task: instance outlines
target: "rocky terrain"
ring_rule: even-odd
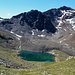
[[[41,12],[37,10],[30,10],[32,11],[22,13],[18,15],[11,17],[13,18],[7,19],[2,19],[1,17],[0,24],[0,28],[4,30],[8,33],[12,35],[17,38],[18,42],[19,40],[19,45],[18,49],[23,50],[28,49],[26,50],[39,51],[47,51],[55,49],[63,51],[71,55],[75,55],[75,49],[74,51],[75,47],[74,44],[75,28],[75,10],[69,7],[64,6],[62,7],[61,7],[57,9],[56,8],[48,10],[49,11]]]
[[[20,63],[20,65],[16,63],[18,62],[16,62],[10,61],[11,60],[10,59],[8,60],[9,56],[8,58],[3,57],[5,56],[2,54],[8,52],[6,56],[11,54],[12,55],[11,57],[12,57],[14,56],[11,53],[11,51],[15,51],[15,52],[17,55],[20,50],[28,50],[38,52],[36,51],[45,52],[52,52],[53,50],[60,51],[66,53],[66,54],[71,56],[75,56],[75,37],[74,39],[75,35],[75,9],[73,9],[69,7],[64,6],[59,8],[55,8],[45,11],[46,12],[42,12],[37,10],[30,10],[32,11],[22,13],[14,16],[9,19],[6,19],[0,18],[0,54],[1,52],[0,58],[0,62],[1,62],[0,64],[6,64],[4,63],[10,62],[10,63],[6,65],[10,65],[10,66],[7,67],[11,67],[12,64],[12,68],[15,63],[17,68],[17,65],[18,65],[20,69],[20,66],[25,63]],[[24,68],[28,66],[22,65],[25,66]],[[14,58],[12,59],[16,60]],[[66,56],[65,58],[67,58]],[[32,65],[31,63],[30,65]]]

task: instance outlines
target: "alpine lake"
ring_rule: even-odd
[[[28,61],[32,61],[43,62],[54,62],[55,60],[55,56],[51,54],[44,52],[35,52],[24,50],[23,50],[19,52],[18,56],[23,57],[21,58]]]

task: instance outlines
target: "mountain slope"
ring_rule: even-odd
[[[28,12],[26,12],[16,15],[9,19],[6,19],[0,18],[0,74],[3,75],[38,75],[75,75],[75,57],[75,9],[73,9],[69,7],[63,6],[63,7],[51,9],[44,12],[43,12],[36,10],[32,10]],[[23,60],[22,58],[18,56],[18,53],[22,50],[26,50],[33,51],[38,52],[36,51],[42,52],[46,52],[51,53],[55,55],[55,61],[57,62],[51,62],[53,63],[47,62],[36,62]]]
[[[12,35],[18,38],[19,44],[18,42],[19,46],[18,48],[19,50],[23,50],[27,49],[25,50],[40,51],[50,51],[54,49],[59,50],[60,50],[69,54],[70,55],[75,55],[75,48],[74,43],[75,45],[74,41],[72,46],[71,43],[68,41],[71,41],[72,36],[74,36],[75,34],[75,10],[69,7],[64,6],[62,7],[61,7],[57,9],[56,8],[48,10],[49,11],[41,12],[37,10],[30,10],[32,11],[22,13],[18,15],[11,17],[13,18],[8,19],[4,19],[0,21],[0,28],[1,28],[6,31],[7,31]]]
[[[2,66],[0,66],[0,74],[2,74],[9,75],[7,74],[13,75],[11,74],[18,75],[16,74],[21,75],[26,75],[24,74],[29,75],[59,75],[57,74],[64,75],[75,75],[75,63],[74,65],[75,61],[75,57],[72,58],[66,61],[58,63],[41,63],[39,68],[33,69],[29,69],[23,70],[25,69],[9,69]]]

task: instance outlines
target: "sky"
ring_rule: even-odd
[[[25,12],[32,10],[32,9],[42,11],[42,12],[48,10],[52,8],[58,8],[62,6],[66,6],[70,7],[75,8],[75,0],[0,0],[0,17],[5,18],[10,18],[15,15]]]

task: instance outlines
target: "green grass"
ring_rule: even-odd
[[[55,56],[58,60],[58,61],[62,61],[66,60],[69,56],[69,55],[61,51],[57,50],[53,50],[52,52],[53,52]],[[48,53],[49,53],[49,52],[48,51]]]
[[[0,74],[3,73],[3,75],[75,75],[75,57],[71,59],[66,61],[55,63],[43,63],[43,65],[38,68],[34,69],[12,69],[6,68],[2,66],[0,66]]]
[[[39,62],[27,61],[20,58],[22,57],[17,56],[18,52],[13,50],[11,50],[11,51],[5,48],[1,47],[0,48],[0,56],[7,59],[12,61],[18,64],[23,64],[21,65],[27,67],[24,69],[19,69],[7,68],[1,65],[0,66],[0,75],[75,75],[75,57],[72,58],[68,60],[65,59],[68,58],[68,55],[60,51],[55,51],[55,54],[56,52],[58,59],[59,57],[60,62]]]
[[[41,65],[40,64],[39,62],[35,63],[37,62],[31,62],[24,60],[19,56],[18,55],[18,51],[16,50],[9,50],[3,47],[0,47],[0,55],[1,57],[14,62],[25,67],[30,69],[31,68],[37,68]],[[36,66],[36,64],[37,64],[37,65]]]

